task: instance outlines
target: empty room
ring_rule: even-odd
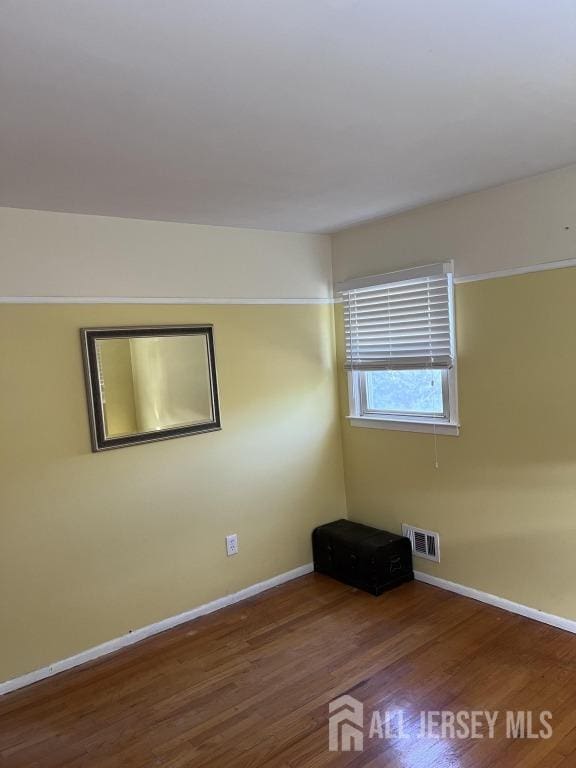
[[[575,768],[576,758],[576,0],[4,0],[0,5],[0,767],[12,768]]]

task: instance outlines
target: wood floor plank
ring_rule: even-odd
[[[181,626],[105,658],[0,698],[0,768],[325,768],[372,768],[568,768],[576,765],[576,636],[420,583],[407,584],[377,598],[314,574]],[[493,739],[422,738],[419,732],[422,710],[552,711],[554,733],[550,740],[507,739],[503,715]],[[406,733],[403,738],[369,739],[366,730],[364,752],[337,753],[328,751],[328,703],[346,692],[364,703],[366,712],[402,712]]]

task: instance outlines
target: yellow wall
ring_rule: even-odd
[[[434,469],[433,435],[351,427],[343,417],[343,437],[349,518],[399,531],[402,521],[440,532],[442,561],[439,565],[420,559],[415,560],[416,569],[556,614],[576,620],[576,381],[576,269],[572,268],[461,284],[456,289],[461,436],[438,436],[439,470]],[[347,414],[346,381],[340,364],[342,416]],[[343,339],[340,315],[338,338]]]
[[[0,317],[0,680],[5,680],[296,567],[310,561],[310,531],[315,525],[346,514],[334,371],[332,307],[324,305],[196,306],[105,305],[2,305]],[[85,326],[157,324],[213,322],[223,430],[216,432],[95,454],[91,453],[78,328]],[[239,534],[240,555],[225,557],[225,534]]]

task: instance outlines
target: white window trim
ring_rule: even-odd
[[[353,427],[363,427],[371,429],[387,429],[405,432],[425,432],[437,435],[451,435],[458,436],[460,432],[460,423],[458,413],[458,371],[457,354],[455,354],[453,366],[448,369],[447,384],[448,413],[443,417],[417,416],[394,414],[386,414],[364,413],[363,410],[359,371],[348,371],[348,395],[349,413],[348,420]],[[368,285],[388,279],[398,279],[398,275],[415,274],[417,270],[407,270],[406,273],[392,273],[388,276],[382,275],[378,277],[361,278],[354,282],[363,285]],[[457,351],[456,328],[453,299],[450,304],[450,321],[454,342],[454,349]],[[431,267],[421,267],[420,272],[429,271]]]
[[[357,427],[384,429],[458,436],[460,428],[458,410],[457,365],[455,360],[453,367],[448,370],[447,380],[448,386],[448,417],[432,418],[424,416],[405,416],[366,414],[362,413],[362,399],[360,391],[360,378],[355,371],[349,371],[347,375],[348,380],[349,414],[347,418],[352,426]]]
[[[348,416],[348,420],[353,427],[389,430],[394,431],[404,431],[418,433],[426,433],[440,435],[458,436],[460,428],[458,424],[452,424],[445,422],[435,423],[425,421],[413,422],[406,420],[394,420],[385,418],[363,417]]]
[[[369,411],[365,408],[365,388],[361,384],[364,373],[360,371],[348,371],[349,419],[351,426],[450,435],[459,435],[458,393],[457,378],[457,350],[454,308],[453,278],[449,281],[452,287],[449,302],[449,317],[453,350],[453,363],[443,378],[443,400],[447,412],[440,416],[400,414]],[[383,275],[358,278],[338,285],[338,290],[343,292],[351,290],[418,278],[442,273],[453,276],[453,261],[443,263],[413,268]]]

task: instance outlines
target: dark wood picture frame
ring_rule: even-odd
[[[210,323],[201,325],[174,325],[85,328],[80,330],[82,345],[92,449],[95,452],[220,430],[221,424],[214,348],[213,327]],[[211,396],[212,413],[213,417],[211,421],[148,432],[142,432],[114,437],[106,436],[103,405],[101,395],[100,378],[96,345],[97,340],[107,339],[180,336],[203,335],[206,339]]]

